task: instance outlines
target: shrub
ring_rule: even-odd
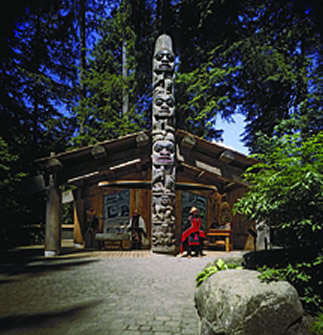
[[[323,299],[322,295],[323,289],[323,279],[321,275],[323,273],[322,269],[323,265],[323,256],[319,256],[312,261],[293,264],[289,264],[285,267],[281,268],[275,268],[264,266],[257,270],[261,272],[260,279],[267,282],[280,280],[287,281],[295,287],[301,298],[305,310],[311,314],[314,315],[321,309],[323,313]]]
[[[322,283],[323,265],[322,255],[323,251],[323,161],[323,132],[305,137],[298,130],[294,133],[289,132],[284,134],[286,123],[280,126],[275,128],[275,136],[269,138],[262,134],[258,140],[262,143],[263,151],[254,157],[260,161],[246,171],[245,179],[250,185],[249,191],[241,198],[237,202],[234,207],[234,212],[245,215],[250,220],[261,219],[266,221],[275,237],[279,237],[279,241],[273,240],[287,250],[295,249],[299,252],[307,248],[313,250],[312,258],[304,260],[298,260],[288,263],[290,259],[286,258],[282,265],[262,268],[262,278],[267,281],[274,280],[286,280],[296,287],[307,311],[315,315],[323,301],[323,287]]]
[[[317,319],[314,323],[311,329],[311,332],[314,334],[319,335],[323,334],[323,313],[319,313]]]
[[[242,266],[238,264],[234,263],[227,263],[220,258],[221,259],[218,259],[214,265],[210,265],[205,267],[196,277],[196,286],[198,287],[208,278],[217,272],[229,269],[242,269]]]

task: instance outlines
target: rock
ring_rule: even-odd
[[[195,292],[195,303],[200,319],[200,335],[283,335],[290,334],[289,329],[299,322],[303,315],[303,309],[296,290],[292,285],[284,281],[268,283],[263,283],[258,278],[259,272],[251,270],[227,270],[220,271],[207,279]]]

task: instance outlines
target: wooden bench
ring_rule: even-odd
[[[129,250],[131,247],[131,240],[129,239],[129,235],[126,233],[97,233],[96,236],[96,240],[105,242],[104,243],[104,248],[106,249]]]
[[[226,251],[227,252],[232,251],[232,229],[215,229],[211,228],[207,230],[207,237],[208,243],[207,241],[207,246],[224,246]]]

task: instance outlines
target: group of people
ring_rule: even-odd
[[[147,238],[147,234],[145,222],[143,218],[139,213],[138,209],[135,209],[132,217],[129,222],[127,226],[127,230],[130,234],[130,238],[132,243],[131,246],[132,249],[141,249],[142,247],[143,238]],[[98,219],[96,215],[96,211],[92,208],[88,208],[86,211],[86,222],[87,226],[84,237],[85,245],[88,248],[97,248],[101,249],[100,241],[96,241],[95,235],[100,232],[99,223]]]
[[[197,207],[192,207],[190,211],[188,219],[183,231],[181,241],[181,253],[186,250],[188,258],[192,258],[193,254],[198,257],[204,256],[203,249],[203,242],[206,238],[205,234],[201,229],[201,219],[199,216],[199,211]],[[131,233],[132,249],[141,249],[142,243],[143,238],[147,238],[147,233],[144,220],[137,209],[136,209],[127,227],[128,231]]]
[[[194,255],[199,257],[204,255],[203,252],[203,242],[206,238],[205,234],[201,229],[201,219],[199,216],[199,211],[197,207],[192,207],[189,213],[188,219],[182,233],[181,242],[181,254],[185,250],[187,253],[187,257],[190,258]],[[127,226],[127,230],[130,234],[132,245],[131,244],[132,249],[141,249],[143,238],[147,238],[147,234],[145,222],[137,209],[135,209],[132,217]],[[87,247],[97,247],[98,245],[94,235],[99,231],[99,226],[95,211],[91,208],[87,210],[87,220],[88,228],[85,235],[85,240]]]

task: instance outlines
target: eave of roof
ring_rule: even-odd
[[[147,164],[151,159],[151,131],[142,131],[118,138],[101,142],[85,147],[59,153],[52,156],[39,159],[36,161],[44,171],[56,171],[59,178],[59,183],[78,183],[78,181],[94,182],[98,182],[113,170],[121,171],[122,175],[131,169],[135,169],[137,165],[142,163]],[[241,186],[246,186],[238,177],[243,170],[257,162],[257,161],[245,155],[220,144],[211,142],[201,138],[186,131],[178,129],[176,133],[177,146],[182,149],[177,150],[178,160],[178,166],[183,165],[192,172],[194,170],[199,178],[203,175],[205,181],[209,179],[215,180],[224,185],[234,183]],[[223,152],[228,154],[229,160],[226,161],[222,159]],[[192,145],[189,149],[185,143],[183,148],[182,143],[188,140],[188,146]],[[194,161],[190,162],[191,157],[194,157]],[[222,173],[230,171],[230,174]],[[221,173],[217,174],[218,169]]]
[[[218,159],[222,153],[228,151],[232,152],[234,156],[234,164],[246,168],[255,164],[258,161],[239,152],[232,148],[230,148],[218,142],[211,142],[205,139],[201,138],[186,131],[179,128],[176,133],[178,143],[180,143],[182,139],[186,136],[194,138],[196,142],[195,148],[205,153],[210,153],[214,154]]]

